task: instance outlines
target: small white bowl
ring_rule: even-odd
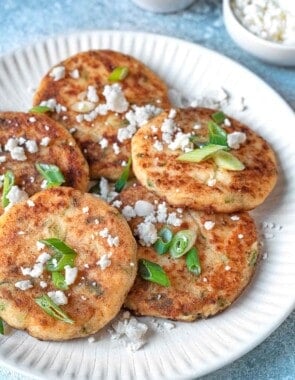
[[[285,45],[278,43],[265,40],[255,35],[249,31],[239,22],[232,9],[231,4],[231,0],[223,0],[223,11],[225,26],[232,39],[243,49],[254,56],[266,62],[282,66],[295,66],[295,46]]]
[[[149,11],[161,13],[166,13],[175,12],[180,10],[186,8],[194,2],[196,0],[133,0],[134,3],[140,7]]]

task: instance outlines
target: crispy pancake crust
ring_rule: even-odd
[[[136,272],[136,244],[127,223],[117,210],[110,206],[100,199],[89,194],[84,194],[71,188],[61,187],[39,192],[30,198],[36,205],[30,208],[25,201],[16,205],[4,214],[0,219],[0,316],[10,325],[15,328],[27,330],[29,334],[43,340],[63,340],[86,336],[96,332],[112,319],[119,311],[129,290],[133,284]],[[52,284],[50,273],[44,270],[42,277],[34,278],[22,275],[21,268],[32,267],[41,252],[37,250],[36,243],[39,239],[56,237],[62,240],[77,252],[75,265],[78,269],[78,275],[73,285],[65,292],[68,298],[68,304],[60,306],[75,323],[70,324],[59,321],[48,315],[34,302],[35,297],[57,289]],[[98,234],[106,227],[113,238],[118,235],[119,241],[118,246],[110,247],[106,238]],[[106,253],[112,253],[110,266],[103,270],[96,263]],[[15,287],[15,283],[30,278],[34,287],[24,291]],[[44,290],[40,286],[41,279],[49,285]],[[52,252],[47,247],[44,252]],[[132,267],[129,263],[135,263]]]
[[[1,157],[5,157],[5,161],[0,163],[0,175],[3,175],[7,170],[11,170],[14,174],[15,178],[15,184],[27,192],[29,196],[41,190],[41,185],[44,179],[37,171],[35,166],[36,162],[58,165],[66,180],[65,185],[73,187],[83,191],[87,190],[89,179],[89,170],[88,165],[75,141],[68,131],[55,121],[43,114],[38,114],[14,112],[0,113],[0,144],[2,148]],[[10,153],[5,150],[5,145],[10,138],[19,138],[21,137],[30,140],[35,140],[39,150],[35,153],[31,153],[26,149],[25,144],[21,145],[24,149],[27,160],[21,161],[12,158]],[[42,139],[50,138],[47,146],[42,145]],[[0,213],[4,212],[0,204]],[[35,121],[31,122],[30,119]]]
[[[129,67],[129,74],[125,79],[119,82],[122,87],[125,96],[130,105],[135,104],[139,106],[151,104],[161,108],[170,107],[169,103],[166,86],[160,78],[141,62],[132,57],[118,52],[107,50],[80,52],[55,66],[64,66],[66,71],[65,78],[57,80],[50,76],[50,72],[43,78],[35,95],[34,100],[35,106],[43,101],[54,98],[60,104],[67,107],[67,110],[51,114],[57,119],[68,129],[76,128],[74,136],[81,148],[90,166],[90,175],[92,179],[104,176],[113,180],[117,179],[122,171],[122,161],[127,161],[130,154],[130,139],[126,140],[121,143],[117,140],[118,129],[125,126],[125,113],[117,113],[110,111],[105,115],[98,116],[91,122],[85,121],[77,122],[76,116],[80,114],[70,108],[81,99],[81,94],[86,91],[89,85],[95,86],[99,97],[99,104],[104,102],[103,90],[105,85],[110,85],[108,78],[113,69],[119,66]],[[108,147],[102,148],[98,143],[104,138],[108,140]],[[114,154],[113,143],[118,143],[120,150],[120,154]],[[71,74],[76,68],[79,72],[79,78],[71,78]]]
[[[184,257],[175,260],[171,258],[169,254],[158,255],[152,247],[144,247],[138,244],[138,259],[143,258],[157,263],[162,266],[170,279],[171,287],[166,287],[144,280],[138,274],[135,283],[125,301],[125,307],[140,315],[168,318],[173,320],[192,321],[198,318],[205,318],[212,316],[228,307],[241,293],[249,283],[255,270],[258,256],[257,234],[254,222],[247,212],[237,214],[240,220],[232,220],[230,214],[207,214],[203,212],[183,211],[182,225],[178,227],[169,226],[174,232],[185,229],[196,230],[198,235],[195,246],[198,249],[202,271],[201,275],[197,276],[188,271]],[[145,200],[153,204],[155,200],[160,203],[161,199],[140,185],[124,190],[120,195],[120,199],[123,203],[122,208],[127,205],[133,206],[139,200]],[[138,224],[142,222],[142,218],[137,217],[128,221],[133,232]],[[216,223],[211,230],[207,230],[203,225],[207,220]],[[157,223],[157,231],[164,225]],[[168,207],[169,212],[177,211],[171,207]]]
[[[199,163],[182,162],[177,160],[178,156],[183,153],[180,149],[173,151],[165,145],[163,151],[157,151],[153,146],[155,139],[162,139],[161,127],[164,120],[169,116],[164,112],[153,119],[136,133],[132,140],[133,171],[140,183],[168,201],[172,205],[206,211],[223,212],[227,213],[247,210],[251,210],[262,203],[274,187],[277,179],[277,167],[274,153],[265,140],[249,128],[232,118],[228,118],[231,123],[231,127],[223,127],[228,134],[236,131],[246,133],[247,141],[241,145],[239,149],[230,149],[231,153],[244,163],[246,167],[243,171],[230,171],[217,167],[212,159]],[[178,109],[175,121],[184,133],[195,131],[198,136],[206,140],[208,135],[207,123],[215,111],[203,108]],[[207,184],[209,179],[216,179],[216,184],[211,187]],[[193,130],[196,124],[200,125],[201,129]],[[157,127],[157,132],[154,132],[152,126]]]

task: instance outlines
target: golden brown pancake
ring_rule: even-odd
[[[184,256],[174,260],[169,253],[160,256],[152,246],[143,246],[138,240],[138,259],[145,259],[158,264],[164,269],[170,280],[171,284],[168,288],[146,280],[138,274],[134,284],[125,301],[124,306],[138,315],[168,318],[173,320],[192,321],[198,318],[205,318],[212,316],[230,306],[239,296],[243,290],[249,283],[255,270],[258,257],[257,233],[254,222],[248,213],[228,214],[211,214],[173,208],[166,204],[167,212],[167,219],[163,222],[163,210],[159,212],[163,205],[163,200],[139,184],[123,190],[119,198],[122,202],[121,209],[128,219],[128,223],[139,241],[137,232],[139,223],[144,223],[144,217],[128,217],[126,210],[126,205],[136,209],[146,201],[153,205],[155,218],[160,215],[163,223],[154,222],[157,232],[166,224],[174,232],[188,229],[197,233],[195,245],[199,253],[201,268],[201,274],[198,276],[188,271]],[[174,213],[181,222],[177,223],[175,218],[170,218],[177,226],[167,223],[170,213]]]
[[[164,108],[169,107],[167,88],[163,81],[152,71],[141,62],[132,57],[118,52],[107,50],[98,50],[79,53],[61,62],[51,69],[42,80],[34,98],[34,105],[43,104],[51,105],[54,110],[51,116],[60,121],[66,128],[72,132],[83,152],[90,166],[90,175],[93,180],[101,176],[116,180],[122,172],[122,164],[130,157],[130,136],[127,130],[119,132],[119,128],[124,130],[137,111],[137,120],[144,120],[143,113],[151,116],[159,112],[158,108]],[[105,86],[112,86],[108,88],[114,96],[113,86],[120,88],[125,100],[125,105],[115,97],[109,104],[117,103],[117,107],[105,110],[105,114],[101,110],[107,102],[104,94]],[[128,74],[126,78],[117,82],[110,81],[109,76],[116,67],[128,67]],[[131,111],[131,115],[128,121],[125,114]],[[135,104],[138,108],[147,106],[146,110],[134,108]],[[52,99],[55,105],[52,106]]]
[[[119,311],[134,281],[136,273],[136,244],[129,227],[118,211],[97,197],[66,187],[60,187],[39,192],[30,198],[34,205],[28,205],[26,201],[16,205],[0,217],[0,317],[14,328],[27,330],[31,335],[43,340],[63,340],[86,336],[96,332],[108,323]],[[52,250],[47,247],[39,249],[37,241],[49,238],[58,238],[77,252],[73,266],[79,270],[74,281],[64,293],[67,298],[67,303],[59,306],[74,323],[70,324],[56,319],[46,313],[35,303],[35,298],[58,290],[51,280],[51,275],[45,267],[41,275],[24,274],[22,268],[33,268],[38,261],[39,255],[46,252],[53,256]],[[32,287],[21,291],[22,281],[30,281]]]
[[[132,140],[132,150],[133,170],[135,175],[141,184],[165,199],[174,206],[187,207],[197,210],[220,212],[228,213],[253,209],[262,203],[274,187],[277,179],[277,167],[274,153],[266,141],[248,127],[233,119],[228,117],[229,126],[223,125],[224,130],[229,134],[234,132],[245,133],[246,141],[237,149],[230,149],[230,153],[240,160],[246,167],[241,171],[234,171],[221,168],[216,165],[212,159],[198,163],[194,162],[182,162],[177,159],[186,148],[190,148],[192,143],[185,144],[185,137],[188,142],[190,137],[194,136],[201,141],[207,142],[208,138],[208,129],[207,125],[215,111],[204,108],[177,109],[175,118],[169,117],[168,113],[164,112],[137,131]],[[172,149],[163,141],[166,132],[172,139]],[[170,125],[174,130],[173,134],[168,134]],[[180,133],[180,138],[176,138],[177,133]],[[182,148],[177,146],[182,144]]]
[[[0,113],[0,143],[2,150],[0,153],[1,160],[0,167],[0,176],[10,169],[13,173],[15,178],[15,185],[26,192],[29,196],[41,190],[44,179],[35,167],[36,163],[52,164],[58,166],[65,177],[65,181],[64,185],[73,187],[83,191],[87,190],[89,179],[89,172],[88,165],[75,141],[68,131],[57,122],[45,115],[28,113],[12,112]],[[0,214],[3,210],[0,203]]]

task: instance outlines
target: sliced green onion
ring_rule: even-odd
[[[219,125],[212,121],[209,121],[208,123],[209,137],[209,143],[212,144],[221,145],[227,147],[228,147],[227,140],[227,134]]]
[[[169,249],[173,236],[173,232],[167,227],[163,227],[158,233],[158,238],[154,245],[153,246],[157,253],[161,255],[167,253]]]
[[[68,285],[66,284],[64,275],[62,273],[53,271],[55,272],[52,272],[52,280],[54,285],[57,289],[66,290],[68,289]]]
[[[46,268],[49,271],[54,272],[58,272],[64,269],[65,266],[68,265],[74,268],[74,263],[77,253],[73,249],[68,246],[62,241],[56,238],[50,238],[46,239],[40,240],[40,242],[53,249],[56,254],[49,260],[47,261]]]
[[[63,175],[58,166],[50,164],[38,163],[35,164],[37,170],[44,178],[47,182],[47,188],[59,186],[65,182],[65,179]]]
[[[228,152],[222,151],[218,151],[213,157],[213,159],[217,166],[227,170],[238,171],[244,170],[245,169],[245,165],[237,158],[235,156]]]
[[[193,135],[189,138],[190,142],[192,142],[195,147],[200,148],[201,148],[207,145],[208,143],[208,141],[202,137],[194,135]]]
[[[113,82],[120,81],[124,80],[127,76],[129,72],[129,71],[128,67],[122,66],[118,66],[111,72],[108,78],[108,82],[109,81]]]
[[[117,192],[121,192],[125,186],[128,180],[130,174],[130,170],[132,161],[131,155],[128,160],[127,166],[124,169],[119,179],[116,181],[115,186],[115,191]]]
[[[182,256],[190,250],[194,244],[196,240],[197,235],[195,231],[189,230],[183,230],[178,232],[177,232],[174,236],[171,243],[169,251],[170,255],[174,258],[178,258]]]
[[[7,196],[11,189],[14,184],[14,175],[12,171],[9,170],[5,172],[4,177],[2,195],[1,200],[3,209],[4,208],[7,207],[9,203],[9,198],[8,200]]]
[[[166,287],[170,286],[170,281],[167,275],[161,266],[153,262],[144,259],[140,259],[139,262],[139,273],[143,279],[153,282]]]
[[[201,148],[199,148],[194,150],[190,152],[185,153],[179,156],[177,159],[181,161],[190,162],[196,162],[198,163],[206,160],[212,157],[212,155],[221,150],[222,150],[226,149],[226,147],[222,145],[217,145],[209,144]]]
[[[0,334],[3,335],[4,335],[4,327],[2,319],[0,317]]]
[[[219,125],[223,123],[226,117],[224,113],[222,111],[218,111],[211,115],[211,117],[214,121],[216,123]]]
[[[29,111],[31,113],[36,113],[41,114],[49,112],[53,111],[52,110],[50,107],[46,106],[36,106],[32,107]]]
[[[186,263],[188,270],[198,276],[201,274],[201,267],[198,252],[198,250],[194,247],[187,252],[186,259]]]
[[[69,318],[67,314],[57,305],[54,303],[48,295],[43,295],[36,298],[35,299],[35,303],[42,308],[44,312],[56,319],[59,320],[64,321],[62,322],[73,324],[74,322],[73,320]]]

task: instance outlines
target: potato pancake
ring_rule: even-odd
[[[216,314],[231,305],[249,283],[255,270],[258,257],[258,248],[256,227],[251,217],[246,212],[235,214],[210,214],[173,208],[141,185],[136,185],[123,190],[119,198],[122,203],[121,208],[131,228],[138,240],[138,259],[144,259],[160,265],[166,273],[171,283],[168,287],[149,281],[145,280],[138,273],[133,287],[128,295],[124,305],[138,315],[161,317],[175,320],[192,321],[198,318],[205,318]],[[169,253],[159,255],[152,245],[157,238],[157,233],[164,226],[168,226],[174,234],[178,231],[189,230],[198,235],[194,244],[198,252],[201,269],[200,276],[188,271],[185,255],[174,260]]]
[[[216,111],[203,108],[190,108],[186,109],[172,110],[168,113],[164,112],[137,131],[132,140],[132,150],[133,170],[139,182],[174,206],[187,207],[197,210],[229,213],[240,211],[251,210],[262,203],[274,187],[277,179],[277,167],[274,153],[266,141],[251,129],[232,118],[226,117],[220,126],[214,123],[214,128],[219,130],[212,133],[213,137],[209,135],[209,126],[213,122],[212,118]],[[183,162],[178,159],[183,153],[191,151],[199,145],[205,149],[210,138],[216,138],[216,134],[225,144],[227,139],[227,149],[232,156],[245,166],[243,170],[228,170],[216,163],[210,155],[208,160],[200,162]],[[224,144],[220,149],[225,149]],[[223,150],[223,154],[229,154]],[[198,149],[199,153],[203,149]]]
[[[43,114],[23,113],[15,112],[0,113],[0,143],[1,147],[0,158],[1,189],[3,185],[3,176],[7,171],[11,171],[14,176],[14,186],[18,186],[18,193],[24,196],[30,196],[47,186],[43,179],[45,178],[37,171],[36,164],[40,163],[58,166],[65,179],[64,185],[72,187],[82,191],[86,191],[88,186],[89,178],[89,169],[87,163],[75,141],[68,131],[57,122]],[[0,214],[4,211],[0,203]]]
[[[57,187],[40,192],[32,196],[29,201],[20,202],[0,217],[0,317],[14,328],[26,330],[33,336],[45,340],[63,340],[87,336],[96,332],[108,323],[119,311],[134,281],[136,274],[136,243],[127,223],[118,211],[97,197],[66,187]],[[60,320],[50,314],[35,301],[41,298],[45,303],[51,300],[66,315]],[[65,244],[77,253],[74,255],[61,249],[61,254],[45,244],[43,239],[57,239],[60,245]],[[63,262],[68,265],[58,267]]]
[[[99,50],[79,53],[61,62],[51,69],[41,81],[34,98],[34,105],[48,105],[52,110],[52,117],[58,120],[71,132],[78,143],[89,164],[91,180],[102,176],[114,180],[119,177],[123,167],[130,155],[130,140],[136,130],[150,118],[156,115],[164,108],[170,107],[166,86],[160,78],[141,62],[132,57],[118,52],[107,50]]]

